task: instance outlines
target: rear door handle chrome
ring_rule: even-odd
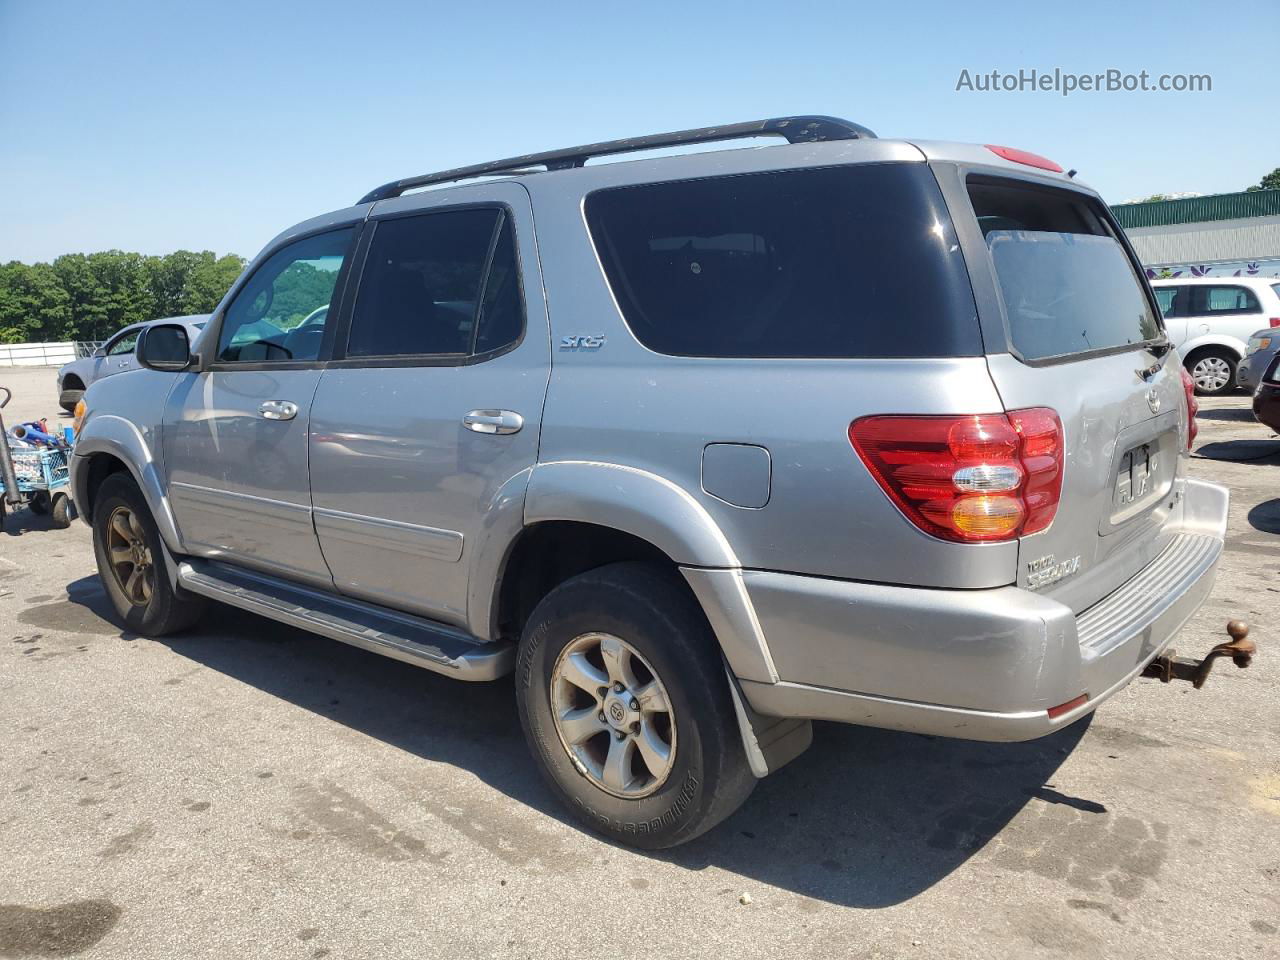
[[[289,401],[274,400],[263,402],[259,407],[259,411],[262,417],[269,420],[291,420],[296,417],[298,410],[297,405]]]
[[[504,410],[483,409],[471,411],[463,417],[463,425],[468,429],[481,434],[513,434],[521,430],[524,422],[522,416],[516,412]]]

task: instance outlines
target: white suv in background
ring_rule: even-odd
[[[1246,355],[1249,337],[1259,329],[1280,325],[1280,279],[1253,277],[1203,277],[1152,280],[1151,284],[1162,311],[1168,336],[1178,350],[1199,394],[1212,396],[1224,394],[1236,387],[1238,363]]]

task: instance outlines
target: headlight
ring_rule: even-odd
[[[78,439],[82,422],[87,411],[87,407],[84,400],[80,399],[77,403],[74,409],[73,420],[73,427],[76,439]]]
[[[1247,353],[1254,353],[1268,348],[1272,341],[1272,337],[1264,337],[1260,338],[1251,338],[1248,343]]]

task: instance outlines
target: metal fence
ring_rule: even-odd
[[[0,367],[31,366],[59,366],[75,359],[79,356],[76,342],[59,342],[12,344],[0,344]]]
[[[76,341],[75,344],[76,357],[79,358],[91,356],[97,349],[103,345],[106,341],[99,340],[97,341]]]

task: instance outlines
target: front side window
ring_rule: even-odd
[[[1162,328],[1145,294],[1145,285],[1115,234],[1087,196],[1068,191],[1036,187],[1013,181],[974,179],[967,184],[971,203],[985,238],[1005,306],[1010,342],[1025,361],[1061,357],[1153,341],[1162,336]]]
[[[348,253],[354,228],[346,228],[302,239],[281,249],[262,264],[239,292],[226,311],[219,336],[217,360],[223,362],[313,361],[318,358],[339,275]]]
[[[967,275],[938,185],[926,165],[910,163],[806,169],[610,188],[587,196],[585,216],[607,279],[631,332],[645,347],[660,353],[697,357],[824,358],[973,356],[982,353],[976,311]]]
[[[511,225],[505,213],[495,208],[444,211],[379,221],[369,249],[355,303],[347,349],[348,358],[413,356],[464,357],[496,351],[518,340],[523,331],[524,314]]]
[[[1229,285],[1201,285],[1192,289],[1192,313],[1196,315],[1257,313],[1261,311],[1260,304],[1252,291],[1245,287]]]
[[[125,355],[134,353],[140,332],[140,328],[125,334],[109,346],[106,352],[108,356]]]

